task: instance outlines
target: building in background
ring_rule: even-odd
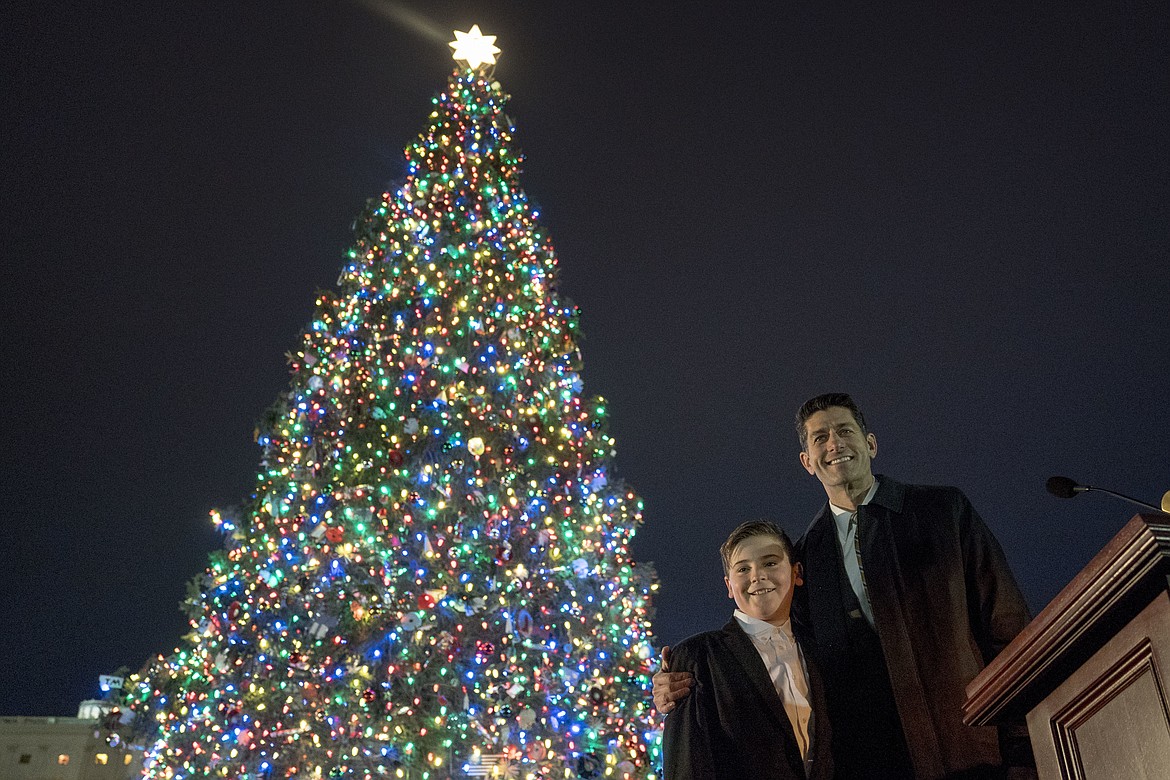
[[[141,776],[143,752],[140,746],[129,744],[130,728],[121,722],[120,713],[105,700],[87,700],[80,705],[77,717],[0,716],[0,777],[4,780],[127,780]]]

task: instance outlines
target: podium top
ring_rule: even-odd
[[[1079,667],[1118,630],[1170,584],[1170,515],[1150,513],[1135,515],[1089,563],[967,687],[963,721],[968,725],[987,725],[1006,720],[1021,721],[1034,706],[1050,694],[1071,669]]]

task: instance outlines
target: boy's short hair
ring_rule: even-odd
[[[794,546],[787,534],[773,522],[765,520],[755,520],[743,523],[734,529],[720,548],[720,553],[725,576],[730,570],[730,559],[736,547],[748,538],[756,536],[770,536],[776,538],[784,549],[789,563],[794,563]]]

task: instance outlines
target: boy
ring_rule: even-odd
[[[670,652],[670,671],[693,673],[696,684],[691,695],[681,700],[666,719],[664,736],[665,780],[797,780],[830,778],[834,774],[821,678],[793,636],[790,613],[795,587],[803,583],[800,564],[793,564],[793,545],[785,533],[771,522],[753,521],[738,526],[720,548],[728,594],[737,606],[732,619],[721,630],[706,632],[687,639]]]

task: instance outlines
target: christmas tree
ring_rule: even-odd
[[[614,451],[601,398],[583,397],[576,309],[556,292],[556,255],[518,181],[520,159],[500,85],[492,79],[495,40],[473,28],[452,43],[458,64],[419,138],[405,149],[406,179],[363,211],[336,291],[318,295],[313,321],[290,358],[291,384],[257,430],[263,452],[255,494],[237,514],[212,513],[226,541],[191,587],[186,605],[193,629],[173,655],[159,658],[128,683],[125,703],[149,731],[148,778],[398,777],[655,778],[658,736],[649,705],[652,571],[631,561],[628,547],[640,521],[641,501],[610,474]]]

